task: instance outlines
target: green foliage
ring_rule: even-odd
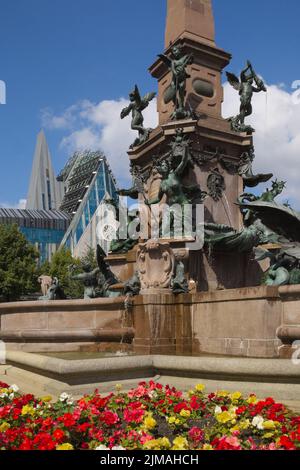
[[[84,256],[80,259],[81,265],[90,265],[92,268],[93,269],[97,268],[97,263],[95,251],[93,248],[89,247],[86,252]]]
[[[40,269],[40,273],[53,277],[57,277],[59,279],[60,285],[63,289],[67,297],[74,298],[83,298],[83,287],[81,283],[70,279],[70,266],[74,266],[74,270],[72,272],[76,273],[81,272],[81,261],[75,258],[74,259],[69,249],[63,248],[54,254],[52,258],[51,263],[46,262]]]
[[[32,293],[39,290],[37,281],[38,275],[38,271],[37,262],[39,255],[35,248],[30,244],[19,230],[17,225],[2,225],[0,227],[0,297],[1,301],[14,301],[20,299],[21,296]]]

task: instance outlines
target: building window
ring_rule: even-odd
[[[48,200],[48,206],[49,210],[52,210],[51,193],[51,190],[50,181],[51,180],[47,179],[47,184]]]

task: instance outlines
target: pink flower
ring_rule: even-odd
[[[203,441],[204,439],[204,431],[197,427],[193,427],[189,432],[189,437],[193,442],[198,444],[198,443]]]

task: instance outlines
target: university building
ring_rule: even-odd
[[[117,185],[105,156],[100,151],[90,152],[92,151],[77,152],[71,157],[57,178],[54,171],[49,150],[44,132],[42,130],[38,135],[34,157],[26,205],[26,209],[0,209],[0,224],[17,224],[29,242],[37,248],[40,254],[40,263],[51,259],[54,253],[61,247],[68,247],[76,258],[84,255],[90,247],[95,249],[98,242],[96,238],[96,227],[99,222],[98,209],[106,198],[117,198]]]

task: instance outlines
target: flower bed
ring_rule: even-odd
[[[152,382],[142,383],[135,389],[123,394],[120,386],[116,386],[116,392],[105,396],[97,392],[75,401],[68,394],[62,394],[56,403],[51,403],[51,397],[36,398],[32,395],[21,395],[16,386],[10,386],[0,382],[0,450],[71,450],[76,449],[89,450],[120,449],[165,450],[300,450],[300,417],[294,414],[283,405],[276,403],[271,397],[260,401],[254,394],[244,398],[240,392],[232,393],[221,391],[208,395],[204,394],[204,385],[198,385],[186,395],[175,389]]]

